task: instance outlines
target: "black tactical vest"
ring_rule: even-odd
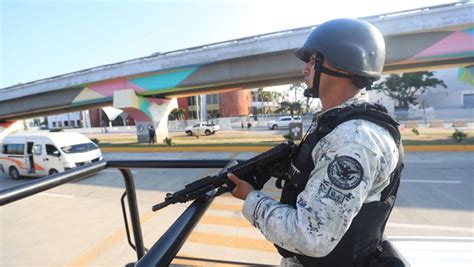
[[[304,190],[310,174],[315,166],[311,154],[313,149],[320,140],[340,124],[346,121],[357,119],[367,120],[388,130],[398,147],[400,157],[396,167],[390,176],[390,183],[382,192],[380,201],[363,204],[360,211],[354,218],[349,228],[338,244],[327,256],[319,258],[296,254],[276,246],[280,254],[284,257],[291,257],[296,256],[304,266],[366,266],[380,246],[385,226],[394,204],[403,167],[402,159],[403,155],[398,127],[398,123],[391,118],[383,106],[375,104],[365,103],[327,111],[318,118],[316,129],[309,134],[301,143],[298,152],[291,163],[298,169],[292,172],[290,166],[290,177],[285,183],[281,197],[281,203],[288,204],[296,207],[297,196]]]

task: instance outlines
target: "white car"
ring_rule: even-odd
[[[195,135],[204,135],[202,134],[209,135],[213,134],[221,129],[220,128],[220,127],[221,126],[210,123],[201,122],[192,126],[188,126],[185,130],[185,133],[190,136]]]
[[[269,129],[275,130],[279,128],[288,128],[290,123],[295,122],[301,122],[301,117],[299,116],[293,116],[295,117],[287,116],[282,116],[284,117],[280,117],[275,120],[269,121],[267,125]]]

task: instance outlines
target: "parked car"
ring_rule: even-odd
[[[1,146],[0,157],[0,171],[9,174],[13,179],[17,179],[23,176],[39,177],[58,173],[73,168],[101,160],[102,160],[102,153],[98,146],[85,136],[79,133],[57,132],[26,132],[5,137]]]
[[[204,135],[202,134],[209,135],[213,134],[216,132],[220,130],[220,126],[212,123],[201,122],[192,126],[188,126],[185,130],[185,133],[190,136],[195,135]]]
[[[284,117],[280,117],[275,120],[269,121],[267,125],[269,129],[275,130],[279,128],[288,128],[290,123],[293,122],[301,122],[301,117],[299,116],[293,116],[295,117],[287,116],[282,116]]]

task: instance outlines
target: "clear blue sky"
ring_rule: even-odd
[[[157,52],[162,52],[287,29],[318,24],[327,20],[340,17],[359,17],[446,3],[452,1],[426,0],[310,0],[306,1],[302,0],[177,0],[136,1],[110,0],[59,0],[53,1],[31,0],[27,1],[13,0],[0,0],[0,25],[1,29],[0,42],[0,88],[106,64],[147,56]]]

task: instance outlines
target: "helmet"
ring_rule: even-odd
[[[325,60],[332,66],[338,69],[346,71],[352,75],[367,78],[373,81],[380,78],[383,68],[385,60],[385,43],[382,35],[378,29],[370,23],[356,19],[336,19],[323,23],[312,31],[306,40],[303,46],[295,51],[295,55],[304,62],[308,62],[311,55],[318,53],[323,55]]]

